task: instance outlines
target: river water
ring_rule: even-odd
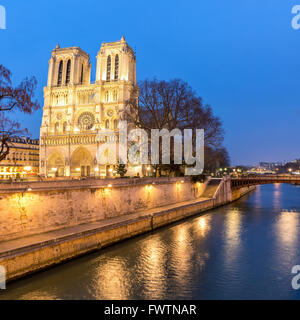
[[[88,255],[9,284],[7,290],[0,291],[0,299],[300,299],[300,291],[292,288],[291,281],[294,275],[290,272],[293,266],[300,264],[300,187],[286,184],[260,186],[252,193],[229,205],[215,209],[172,225],[118,244],[95,253]]]

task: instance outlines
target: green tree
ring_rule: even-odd
[[[120,163],[117,167],[117,173],[119,174],[121,178],[124,177],[127,171],[125,167],[126,167],[125,164]]]

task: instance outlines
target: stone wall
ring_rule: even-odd
[[[195,199],[200,197],[206,185],[201,183],[192,184],[189,178],[148,178],[146,179],[128,179],[69,181],[38,182],[27,184],[1,184],[0,189],[0,241],[11,239],[48,231],[100,220],[167,205]]]

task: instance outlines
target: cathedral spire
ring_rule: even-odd
[[[56,46],[56,49],[60,49],[59,41]]]
[[[122,35],[121,41],[124,42],[126,41],[124,35]]]

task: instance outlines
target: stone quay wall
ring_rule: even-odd
[[[23,185],[11,185],[0,191],[0,222],[2,239],[16,239],[9,241],[4,241],[0,245],[0,263],[7,272],[7,282],[52,266],[90,252],[98,250],[118,242],[156,229],[169,224],[231,202],[252,191],[255,187],[249,187],[231,191],[230,179],[223,179],[218,186],[213,197],[208,199],[201,197],[209,180],[204,183],[193,183],[187,178],[162,178],[158,179],[150,179],[99,181],[75,181],[32,184],[28,187]],[[5,219],[16,224],[4,228]],[[43,234],[24,238],[24,236],[39,232]],[[19,203],[25,197],[24,202],[20,208]],[[45,233],[45,232],[58,229],[57,231]],[[11,216],[6,215],[8,210]],[[92,221],[101,221],[88,224]]]
[[[0,241],[8,240],[68,227],[93,222],[168,205],[199,198],[205,189],[205,183],[192,183],[189,178],[159,178],[88,180],[51,181],[22,183],[0,184]]]

